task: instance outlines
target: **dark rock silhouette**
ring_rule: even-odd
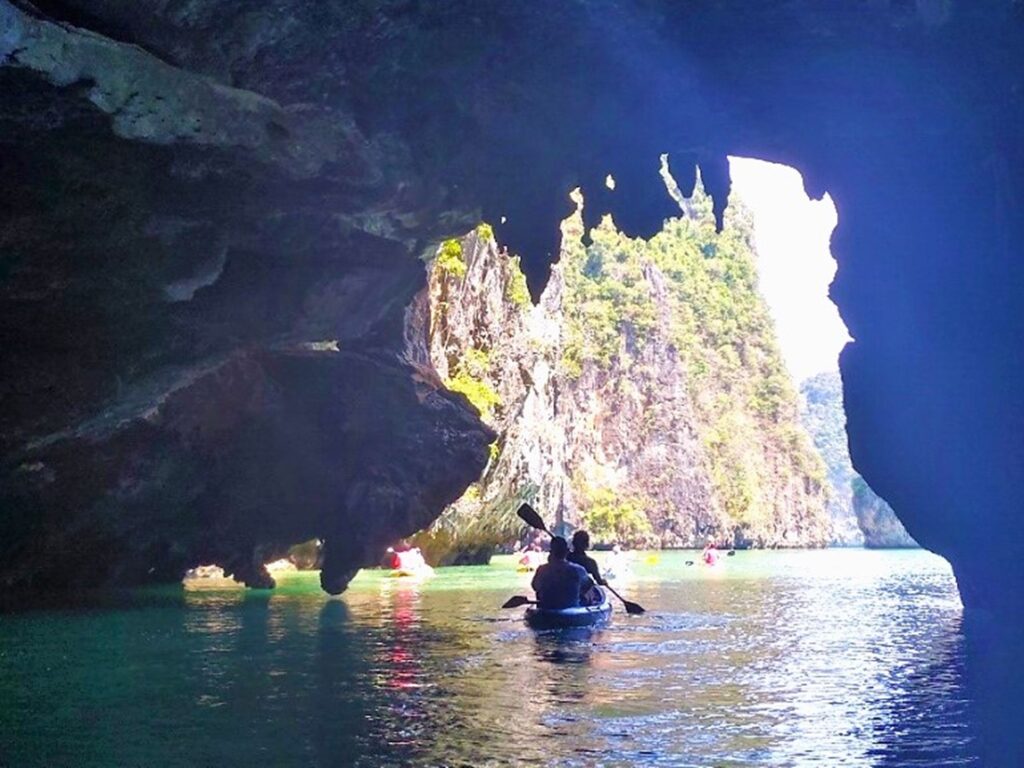
[[[119,491],[124,473],[156,486],[178,461],[137,463],[120,439],[157,451],[160,440],[133,404],[163,400],[186,378],[231,391],[223,379],[202,376],[212,361],[234,359],[255,382],[265,377],[261,354],[286,367],[276,348],[321,342],[391,360],[402,353],[404,308],[424,282],[414,258],[430,245],[483,219],[500,223],[499,239],[521,254],[534,292],[542,284],[575,185],[631,233],[650,235],[664,215],[656,155],[668,150],[678,169],[699,160],[720,216],[728,191],[726,152],[786,162],[799,167],[812,194],[831,191],[841,215],[833,246],[840,266],[832,292],[855,341],[841,357],[854,467],[896,508],[913,538],[952,559],[966,604],[1018,619],[1024,602],[1024,555],[1021,425],[1024,421],[1021,202],[1024,182],[1021,21],[1018,4],[1006,2],[872,2],[841,7],[810,2],[607,3],[393,2],[338,4],[282,2],[253,11],[248,4],[209,1],[184,12],[164,0],[0,2],[0,141],[3,145],[0,436],[5,500],[1,552],[4,583],[29,583],[51,565],[41,550],[56,532],[72,537],[84,562],[111,556],[117,581],[138,576],[106,542],[135,508]],[[484,435],[465,421],[470,411],[409,397],[409,431],[390,441],[395,450],[431,445],[429,423],[445,434]],[[225,496],[223,511],[263,545],[315,536],[300,503],[283,505],[272,523]],[[421,489],[436,483],[455,493],[480,467],[450,444],[444,461],[398,452],[385,461],[405,467]],[[221,537],[209,520],[170,502],[148,527],[174,549],[184,539]],[[321,512],[323,527],[385,535],[393,512],[380,513],[357,494],[352,504]],[[364,549],[327,543],[342,572],[356,566]],[[413,517],[426,520],[444,505],[441,492],[427,494]],[[220,478],[200,461],[192,484],[216,492]],[[383,395],[376,408],[394,407],[374,372],[362,385]],[[618,193],[596,189],[609,171],[622,183]],[[86,454],[100,454],[110,473],[91,472]],[[282,394],[280,417],[307,398]],[[413,370],[383,361],[384,371],[412,380]],[[66,563],[67,583],[89,572]],[[346,374],[346,366],[327,363],[323,376]],[[251,557],[249,542],[230,557]],[[392,507],[406,503],[397,486]],[[218,431],[229,444],[243,436]]]
[[[869,548],[905,548],[918,546],[906,532],[892,508],[876,494],[853,469],[847,445],[846,422],[842,399],[842,382],[837,370],[817,374],[804,381],[800,387],[802,398],[801,419],[826,463],[832,492],[828,505],[833,524],[833,544],[839,546],[862,545]]]

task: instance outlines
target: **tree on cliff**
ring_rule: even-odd
[[[734,201],[721,232],[717,232],[710,199],[699,184],[681,212],[650,240],[627,237],[609,217],[585,234],[580,196],[574,197],[579,210],[563,222],[561,255],[537,308],[511,299],[522,279],[517,263],[478,231],[466,237],[459,248],[443,245],[429,275],[431,360],[451,389],[465,393],[499,435],[496,454],[477,487],[443,516],[430,534],[455,549],[476,549],[480,543],[469,530],[486,530],[495,535],[509,519],[509,499],[527,498],[560,522],[593,527],[596,540],[624,540],[636,545],[699,546],[710,536],[742,546],[822,546],[829,540],[825,467],[799,422],[797,393],[785,370],[768,310],[758,291],[750,215]],[[459,268],[451,269],[457,251]]]

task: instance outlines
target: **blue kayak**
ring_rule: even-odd
[[[589,606],[583,606],[560,609],[544,609],[535,605],[527,608],[525,612],[525,620],[530,627],[536,629],[556,629],[598,626],[608,622],[612,613],[612,604],[606,591],[601,589],[603,599],[601,603]]]

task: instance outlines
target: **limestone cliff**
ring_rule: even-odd
[[[909,535],[888,503],[874,492],[862,477],[855,475],[851,483],[851,502],[859,526],[864,534],[864,546],[870,548],[915,548],[920,545]]]
[[[513,537],[519,528],[513,511],[530,493],[509,475],[508,463],[498,460],[509,433],[523,418],[523,399],[532,384],[535,373],[530,326],[535,313],[518,260],[498,248],[490,226],[482,224],[466,237],[445,241],[430,264],[428,286],[418,297],[410,326],[412,345],[423,365],[431,365],[448,388],[463,395],[477,409],[483,422],[496,429],[500,437],[490,445],[490,458],[482,477],[426,532],[418,535],[417,541],[433,563],[454,564],[486,561],[496,545]]]
[[[801,418],[828,468],[828,477],[832,492],[828,504],[833,523],[833,544],[841,546],[862,545],[875,548],[898,548],[919,546],[906,531],[890,506],[873,492],[867,484],[854,470],[849,455],[846,432],[846,417],[843,410],[842,383],[838,371],[820,373],[801,383]]]
[[[716,234],[710,201],[699,186],[691,199],[683,201],[684,215],[666,222],[663,231],[649,241],[623,236],[609,217],[589,233],[584,231],[581,197],[576,212],[563,223],[560,259],[536,307],[530,306],[517,262],[497,247],[485,229],[444,245],[432,265],[430,281],[430,351],[435,366],[452,389],[463,391],[500,435],[484,477],[422,539],[439,559],[447,546],[468,558],[517,532],[513,509],[525,498],[545,512],[552,524],[586,525],[601,539],[659,546],[697,546],[710,537],[738,546],[822,546],[830,540],[830,525],[825,509],[824,467],[798,423],[796,394],[782,367],[767,309],[757,292],[749,222],[741,206],[729,209],[724,231]]]

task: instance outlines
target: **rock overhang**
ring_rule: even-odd
[[[647,235],[661,224],[658,154],[668,151],[676,171],[698,161],[720,209],[728,193],[726,154],[756,156],[797,166],[812,193],[832,192],[842,219],[833,243],[841,268],[832,292],[857,341],[842,360],[854,460],[865,476],[895,506],[917,540],[951,558],[963,585],[984,584],[993,558],[976,558],[976,539],[957,530],[982,505],[986,529],[1012,527],[1023,467],[1012,428],[1020,412],[1018,259],[1021,146],[1021,26],[1011,3],[875,3],[844,11],[808,2],[780,4],[564,3],[534,6],[461,2],[363,5],[278,3],[253,16],[237,2],[208,2],[181,14],[161,0],[16,4],[3,0],[4,94],[38,93],[51,114],[5,99],[3,142],[18,151],[23,178],[55,158],[63,110],[92,125],[51,175],[98,176],[120,156],[151,152],[152,133],[134,129],[135,108],[95,96],[104,79],[68,62],[51,63],[16,50],[30,27],[100,45],[118,66],[172,75],[185,104],[221,97],[241,114],[210,133],[229,147],[198,146],[172,130],[158,148],[172,158],[163,173],[125,174],[135,185],[109,184],[111,201],[159,188],[176,174],[194,182],[176,195],[159,195],[162,215],[207,220],[210,209],[228,214],[212,224],[211,242],[229,233],[236,243],[215,282],[196,290],[182,321],[153,323],[167,311],[144,298],[130,316],[89,326],[97,350],[126,350],[110,359],[97,352],[61,380],[59,352],[37,366],[16,355],[8,392],[63,392],[37,421],[5,406],[5,452],[114,404],[142,376],[222,353],[300,340],[295,326],[316,325],[312,338],[333,338],[330,318],[349,313],[355,345],[401,355],[403,312],[422,279],[406,272],[401,255],[381,261],[362,285],[390,285],[377,321],[367,302],[311,295],[327,273],[343,283],[382,243],[410,255],[482,217],[495,222],[500,239],[523,253],[534,289],[543,281],[570,189],[579,185],[629,232]],[[104,282],[131,282],[130,259],[117,259],[82,282],[54,280],[90,248],[29,238],[5,264],[5,275],[43,274],[49,311],[10,290],[4,297],[8,335],[34,325],[39,343],[74,328],[80,304],[105,295]],[[145,264],[153,246],[138,237],[149,211],[137,209],[112,249]],[[53,210],[43,203],[18,217],[16,230],[37,235],[53,226]],[[965,600],[976,605],[1017,604],[1014,591],[965,586]],[[179,253],[174,279],[198,275],[215,254],[198,259],[171,238],[169,249]],[[305,279],[279,293],[295,254],[310,254]],[[251,293],[277,296],[278,311],[255,301],[241,314],[247,274]],[[66,231],[89,231],[89,206],[66,214]],[[89,195],[87,186],[54,191],[56,201]],[[84,76],[54,82],[51,64]],[[1004,557],[1017,557],[1013,535],[997,544]],[[212,315],[195,316],[191,303],[206,301]],[[608,171],[620,182],[613,194],[602,185]],[[43,195],[31,177],[18,188]],[[315,322],[301,319],[311,306],[320,308]],[[263,132],[244,128],[256,114]],[[217,290],[229,276],[238,290]],[[8,223],[17,201],[7,196]]]

